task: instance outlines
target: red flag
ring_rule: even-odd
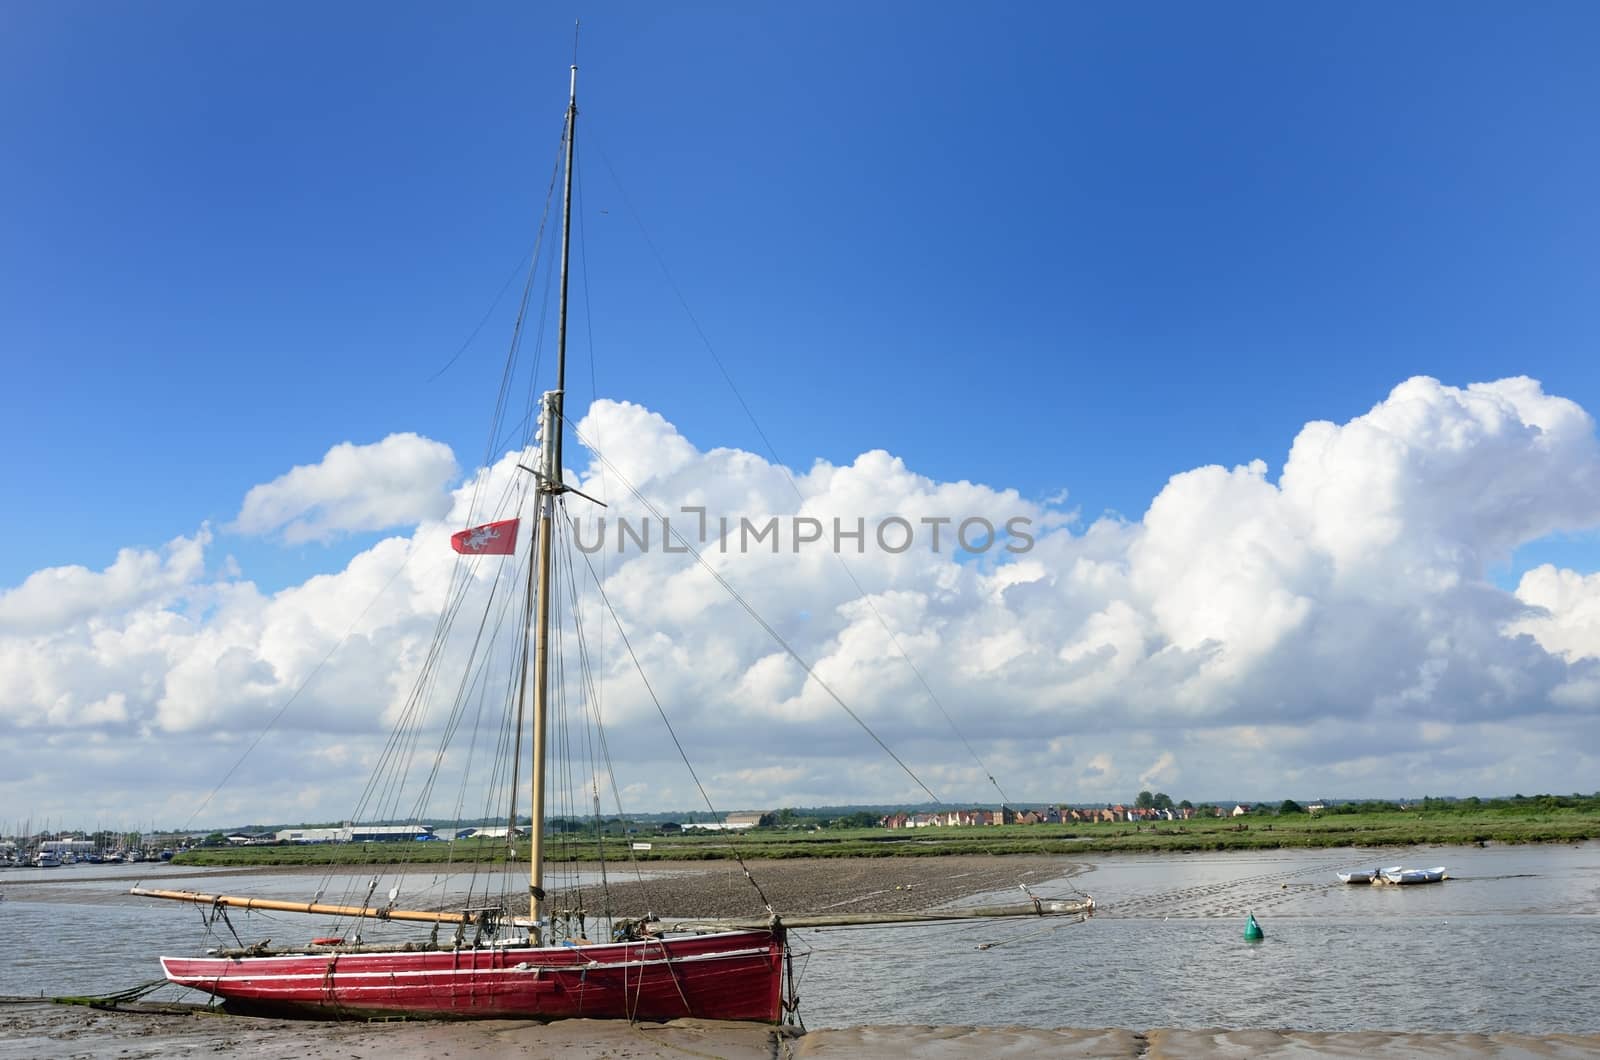
[[[516,542],[519,520],[513,519],[483,525],[456,533],[451,538],[452,547],[457,553],[473,555],[508,555],[514,552]]]

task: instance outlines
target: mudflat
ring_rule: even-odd
[[[1053,855],[979,855],[911,857],[745,859],[750,879],[737,861],[652,861],[635,868],[625,863],[605,866],[612,910],[618,915],[637,916],[650,912],[667,917],[760,917],[766,914],[762,897],[779,913],[919,912],[990,892],[1015,890],[1023,901],[1019,884],[1041,885],[1040,897],[1060,897],[1071,888],[1041,886],[1083,872],[1090,866]],[[205,879],[209,887],[224,877],[226,893],[250,895],[252,876],[323,876],[330,873],[430,873],[439,866],[364,865],[299,867],[271,866],[225,869],[179,866],[96,877],[102,887],[65,889],[55,886],[67,877],[18,877],[4,881],[4,894],[19,900],[83,903],[117,902],[132,885],[178,890],[195,889],[194,880]],[[587,885],[583,893],[584,906],[592,913],[604,912],[599,886]],[[558,867],[546,879],[552,896],[562,904]],[[591,876],[602,868],[594,862],[572,866]]]
[[[524,1021],[360,1023],[316,1023],[223,1016],[207,1012],[139,1009],[108,1011],[42,1004],[0,1007],[0,1060],[25,1060],[68,1056],[85,1060],[153,1060],[175,1056],[251,1057],[260,1060],[432,1060],[445,1057],[484,1060],[561,1055],[576,1060],[682,1060],[686,1056],[750,1060],[781,1058],[917,1060],[976,1057],[990,1058],[1079,1057],[1173,1060],[1180,1058],[1277,1058],[1293,1060],[1328,1057],[1412,1056],[1563,1060],[1600,1056],[1600,1036],[1373,1032],[1320,1033],[1277,1030],[1154,1030],[988,1027],[869,1026],[801,1032],[759,1025],[684,1021],[644,1024],[575,1020],[546,1024]]]
[[[749,878],[737,862],[652,862],[646,867],[654,876],[639,881],[627,868],[610,870],[609,889],[613,906],[620,915],[636,916],[649,911],[665,917],[756,917],[765,913],[763,899],[780,913],[907,913],[933,909],[989,892],[1012,890],[1023,901],[1020,885],[1040,886],[1040,897],[1059,897],[1046,883],[1078,874],[1089,867],[1060,857],[1017,855],[950,855],[917,857],[745,860]]]

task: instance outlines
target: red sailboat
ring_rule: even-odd
[[[571,910],[554,910],[544,888],[546,726],[551,700],[552,539],[564,493],[561,459],[574,132],[577,114],[574,65],[564,134],[565,170],[556,388],[542,397],[539,466],[527,495],[535,508],[536,527],[528,571],[519,675],[512,687],[520,742],[523,694],[532,690],[531,867],[526,915],[505,903],[463,911],[410,910],[387,907],[301,902],[137,888],[133,894],[194,903],[223,918],[227,909],[286,911],[367,920],[433,923],[433,934],[426,942],[364,943],[359,931],[278,950],[264,942],[199,957],[161,957],[168,981],[220,997],[228,1011],[320,1018],[415,1017],[556,1019],[569,1017],[662,1020],[681,1017],[777,1022],[784,1013],[785,930],[777,917],[742,929],[663,932],[653,920],[615,920],[604,926],[608,941],[593,943],[571,928]],[[454,550],[468,556],[514,554],[517,520],[501,520],[453,536]],[[517,817],[513,793],[507,836],[515,837]],[[454,924],[453,936],[440,941],[439,929]]]
[[[501,946],[350,952],[334,945],[324,952],[199,958],[161,957],[164,973],[171,982],[219,996],[230,1011],[289,1017],[337,1018],[408,1017],[443,1018],[615,1018],[657,1021],[681,1017],[772,1022],[780,1019],[784,940],[782,928],[747,930],[581,946]]]

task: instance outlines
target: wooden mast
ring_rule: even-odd
[[[534,640],[534,694],[531,790],[529,917],[535,942],[540,940],[541,903],[544,899],[543,866],[547,718],[549,703],[549,636],[553,519],[557,498],[563,492],[561,454],[563,427],[563,404],[567,327],[573,169],[576,116],[576,65],[572,65],[567,116],[558,333],[557,388],[544,394],[540,433],[541,463],[537,540],[538,570]]]

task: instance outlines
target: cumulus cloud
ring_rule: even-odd
[[[1495,587],[1485,573],[1540,536],[1600,526],[1600,448],[1585,410],[1523,378],[1456,387],[1419,377],[1349,423],[1308,423],[1275,477],[1267,460],[1177,472],[1137,520],[1108,516],[1087,523],[998,485],[933,480],[884,450],[789,470],[744,450],[697,447],[662,416],[632,403],[597,401],[582,420],[570,479],[609,508],[572,500],[577,540],[604,546],[563,569],[560,610],[583,616],[593,675],[628,808],[692,808],[699,799],[655,720],[658,700],[691,746],[711,796],[723,807],[926,798],[834,702],[834,692],[932,788],[948,800],[992,799],[991,771],[1018,797],[1123,802],[1143,786],[1198,799],[1572,788],[1600,765],[1600,575],[1546,567],[1528,572],[1513,594]],[[125,553],[106,571],[44,570],[0,596],[0,733],[135,747],[234,749],[280,710],[279,729],[330,754],[264,752],[272,770],[246,779],[264,800],[342,817],[394,720],[422,708],[413,679],[433,659],[431,731],[505,682],[510,657],[484,653],[466,670],[477,628],[463,621],[464,641],[435,646],[436,615],[449,600],[465,615],[523,576],[522,560],[461,560],[447,549],[451,529],[518,511],[528,486],[511,453],[448,492],[455,462],[439,443],[399,434],[373,446],[346,446],[249,493],[239,527],[303,541],[383,523],[402,530],[338,568],[269,596],[237,569],[205,562],[209,530],[154,553]],[[1032,547],[963,552],[952,530],[971,518],[1026,521]],[[169,776],[200,791],[220,772],[192,751]],[[920,532],[914,548],[886,548],[870,528],[899,518]],[[807,545],[797,526],[858,526],[862,537]],[[617,520],[649,525],[650,548],[617,548]],[[778,534],[748,546],[738,527],[776,518]],[[617,611],[626,649],[588,578],[591,564]],[[659,514],[701,554],[665,548]],[[485,643],[518,621],[510,608],[490,613]],[[561,656],[569,676],[582,671],[570,637]],[[748,616],[747,603],[795,654]]]
[[[248,492],[231,529],[250,535],[279,534],[288,544],[328,540],[342,533],[384,530],[442,516],[451,504],[447,489],[458,473],[454,456],[446,445],[411,433],[395,433],[374,444],[358,445],[346,442],[332,447],[317,464],[297,466],[271,482],[256,486]]]
[[[1458,388],[1422,377],[1404,382],[1370,412],[1345,424],[1312,423],[1300,433],[1276,482],[1261,459],[1236,468],[1202,467],[1175,475],[1137,523],[1107,517],[1078,530],[1053,526],[1049,512],[1001,489],[923,479],[888,453],[867,453],[843,468],[820,463],[793,480],[752,454],[711,451],[695,458],[662,420],[649,421],[649,452],[672,455],[638,473],[642,491],[723,512],[836,515],[1026,514],[1044,528],[1031,552],[990,563],[963,562],[922,549],[895,555],[872,549],[852,566],[865,598],[831,555],[712,554],[709,561],[782,623],[779,630],[871,724],[901,741],[949,731],[899,653],[910,654],[966,728],[985,734],[992,752],[1043,731],[1089,751],[1061,780],[1100,779],[1100,792],[1160,775],[1220,783],[1233,774],[1207,767],[1222,731],[1237,741],[1270,725],[1346,725],[1375,744],[1328,745],[1358,761],[1382,746],[1411,747],[1414,733],[1474,734],[1472,726],[1600,707],[1582,694],[1589,674],[1569,645],[1514,635],[1527,603],[1490,585],[1484,573],[1528,540],[1600,522],[1600,456],[1592,420],[1580,407],[1521,378]],[[787,731],[823,724],[838,711],[823,690],[700,581],[687,587],[688,563],[641,555],[623,559],[610,578],[632,612],[668,615],[684,636],[655,641],[652,659],[671,675],[673,696],[692,714],[740,716]],[[1112,773],[1120,734],[1175,727],[1196,737],[1139,773]],[[675,664],[673,652],[692,639],[717,666]],[[1339,785],[1330,767],[1296,766],[1305,781]],[[1582,614],[1574,603],[1560,612],[1579,638]],[[601,433],[610,410],[601,404],[587,433]],[[587,483],[602,489],[604,467],[590,467]],[[1037,755],[1023,768],[1043,777]]]
[[[1585,575],[1546,564],[1524,573],[1516,590],[1516,597],[1531,609],[1531,613],[1508,624],[1510,632],[1529,634],[1547,651],[1573,661],[1584,659],[1600,659],[1600,573]]]
[[[1517,545],[1563,529],[1591,526],[1600,518],[1600,448],[1592,418],[1572,401],[1545,394],[1537,381],[1521,377],[1455,388],[1423,376],[1404,382],[1370,412],[1342,426],[1324,422],[1309,423],[1295,440],[1280,483],[1284,497],[1301,519],[1309,540],[1332,561],[1339,580],[1360,582],[1370,592],[1395,574],[1403,578],[1398,588],[1431,581],[1442,586],[1481,576],[1488,564],[1506,559]]]
[[[21,633],[61,628],[99,612],[133,610],[143,605],[160,607],[185,588],[203,571],[205,549],[213,539],[210,529],[204,525],[193,537],[178,537],[159,550],[121,549],[112,565],[98,572],[77,565],[43,569],[29,576],[20,586],[0,592],[0,633]]]

